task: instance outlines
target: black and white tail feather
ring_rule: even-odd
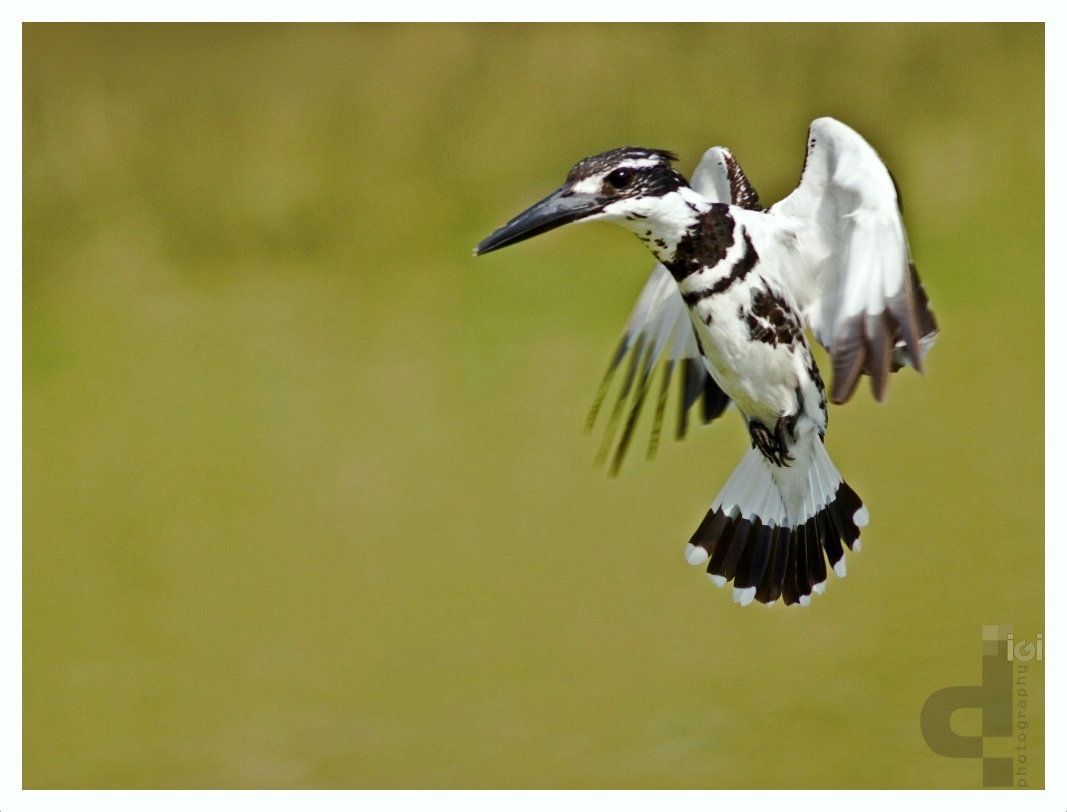
[[[650,393],[656,368],[663,366],[648,454],[656,453],[674,371],[682,381],[676,435],[684,437],[691,408],[701,399],[704,423],[719,417],[734,400],[754,440],[686,546],[685,557],[693,565],[705,564],[714,584],[734,583],[734,601],[806,605],[826,587],[827,561],[837,577],[846,576],[844,549],[860,550],[859,531],[869,522],[868,510],[831,461],[823,443],[827,423],[826,394],[803,333],[806,326],[829,352],[833,369],[832,401],[842,403],[851,397],[862,374],[870,375],[876,400],[884,400],[889,373],[909,365],[920,371],[938,330],[910,256],[895,184],[876,152],[854,130],[827,117],[811,123],[802,178],[794,193],[766,211],[729,150],[716,146],[706,152],[689,185],[669,166],[670,153],[628,147],[584,160],[573,169],[564,187],[484,240],[475,253],[485,253],[565,223],[583,219],[610,219],[636,232],[660,260],[637,301],[588,419],[591,428],[617,370],[627,368],[598,457],[612,456],[611,473],[618,471]],[[780,398],[788,381],[795,381],[796,393]]]
[[[859,532],[869,522],[868,510],[835,468],[821,440],[815,437],[808,445],[809,458],[787,468],[772,468],[758,448],[749,450],[732,473],[686,547],[685,558],[692,565],[707,564],[708,577],[720,588],[734,581],[733,601],[747,606],[754,599],[770,604],[781,598],[785,604],[809,604],[812,593],[822,594],[827,576],[824,554],[835,574],[842,579],[847,574],[843,548],[860,551]]]

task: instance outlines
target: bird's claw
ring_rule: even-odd
[[[773,433],[761,422],[754,420],[749,423],[749,429],[753,447],[758,448],[765,457],[779,467],[787,466],[796,459],[788,453],[789,443],[789,437],[795,427],[796,415],[790,417],[782,416],[777,422]]]

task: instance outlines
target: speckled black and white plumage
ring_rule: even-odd
[[[569,222],[607,219],[633,232],[659,261],[634,310],[590,416],[593,422],[614,372],[629,357],[627,373],[611,415],[603,456],[608,454],[628,400],[631,405],[612,460],[612,473],[618,470],[660,363],[665,369],[655,408],[650,453],[657,446],[673,372],[683,372],[678,434],[683,435],[691,406],[703,398],[705,422],[717,418],[733,403],[743,420],[753,443],[712,504],[685,550],[690,564],[706,564],[711,581],[721,586],[733,580],[735,602],[805,604],[824,588],[828,569],[845,576],[844,548],[859,551],[859,533],[869,519],[866,507],[833,465],[824,445],[828,424],[827,401],[847,401],[862,374],[870,375],[876,399],[884,399],[889,373],[909,364],[919,370],[938,330],[909,254],[894,182],[874,150],[850,128],[829,118],[812,122],[804,168],[798,189],[766,211],[732,154],[720,147],[708,150],[689,185],[673,166],[674,156],[666,151],[625,147],[582,160],[571,171],[564,186],[483,241],[475,253],[493,251]],[[829,397],[808,342],[807,329],[830,351],[834,382]]]

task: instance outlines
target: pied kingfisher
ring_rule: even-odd
[[[894,180],[873,148],[852,129],[831,118],[819,118],[810,127],[800,184],[789,196],[766,210],[730,152],[720,146],[707,150],[690,183],[672,167],[673,153],[627,146],[584,159],[572,168],[563,186],[486,238],[473,251],[478,256],[575,221],[607,220],[634,232],[659,261],[639,298],[590,416],[593,420],[613,371],[632,350],[630,368],[609,428],[609,445],[625,399],[633,388],[634,402],[611,469],[617,470],[658,362],[664,359],[666,371],[656,410],[650,453],[655,450],[672,370],[680,366],[684,383],[678,435],[684,434],[687,410],[703,395],[705,421],[720,416],[732,400],[745,423],[753,444],[720,491],[684,551],[690,565],[708,563],[707,573],[718,586],[734,581],[734,602],[805,604],[825,587],[827,559],[838,578],[846,575],[843,545],[858,552],[860,529],[868,524],[868,510],[832,464],[823,443],[828,421],[826,392],[805,333],[807,327],[829,352],[833,370],[831,400],[841,404],[851,397],[862,373],[870,376],[875,399],[884,400],[889,373],[909,364],[920,371],[938,330],[911,258]]]

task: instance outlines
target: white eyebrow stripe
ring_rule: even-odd
[[[663,164],[662,160],[655,158],[630,158],[613,165],[602,171],[574,183],[571,188],[575,192],[582,194],[595,194],[601,190],[604,180],[608,174],[621,168],[636,169],[653,167]]]
[[[601,190],[604,178],[607,173],[598,173],[598,174],[585,178],[575,183],[571,187],[571,191],[581,194],[596,194]]]
[[[664,162],[660,159],[656,158],[635,158],[628,159],[617,164],[614,168],[643,168],[655,166]]]

